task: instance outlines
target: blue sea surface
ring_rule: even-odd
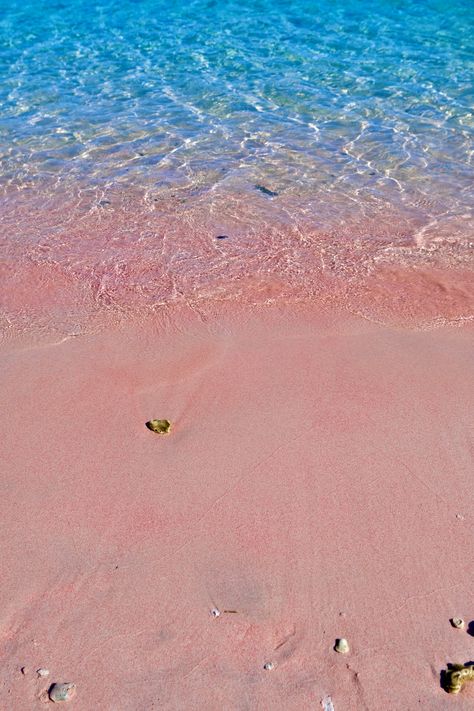
[[[474,3],[470,0],[335,0],[283,2],[279,0],[104,1],[66,0],[9,0],[0,4],[1,184],[72,178],[100,183],[120,182],[207,190],[217,182],[269,180],[275,192],[297,188],[307,192],[341,188],[376,195],[379,189],[396,194],[405,189],[454,211],[467,209],[473,180],[474,118]]]

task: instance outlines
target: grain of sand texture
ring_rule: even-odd
[[[52,683],[72,681],[78,686],[75,698],[63,706],[78,711],[302,711],[325,708],[339,711],[473,708],[474,684],[467,684],[458,697],[450,697],[440,685],[440,672],[450,663],[474,659],[472,572],[473,553],[472,414],[474,408],[472,327],[417,331],[378,326],[352,317],[266,308],[247,318],[226,316],[209,324],[178,317],[173,331],[160,329],[152,320],[99,335],[74,338],[55,344],[5,346],[0,354],[3,379],[1,418],[2,479],[1,492],[0,708],[4,711],[32,711],[50,706],[45,693]],[[153,417],[170,419],[173,430],[165,436],[148,431],[144,423]],[[336,639],[348,639],[350,652],[343,656],[332,650]],[[448,620],[455,615],[466,619],[465,630],[453,629]],[[50,676],[38,677],[37,668],[48,668]]]

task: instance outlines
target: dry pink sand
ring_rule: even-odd
[[[3,377],[1,498],[0,707],[3,711],[32,711],[49,706],[44,692],[52,682],[75,681],[78,693],[68,706],[79,711],[224,711],[311,711],[330,696],[335,711],[473,708],[474,684],[466,685],[459,697],[449,697],[440,685],[440,673],[447,663],[474,659],[474,625],[463,631],[451,628],[449,618],[456,615],[474,621],[472,415],[474,408],[472,326],[426,332],[388,328],[341,316],[267,309],[246,321],[241,315],[205,323],[179,315],[173,332],[150,321],[97,336],[73,338],[56,344],[4,347],[0,357]],[[143,424],[151,417],[169,417],[174,427],[168,436],[153,435]],[[332,651],[336,637],[346,636],[352,649],[346,657]],[[50,670],[49,678],[36,678],[39,666]]]

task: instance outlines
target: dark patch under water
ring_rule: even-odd
[[[278,195],[278,192],[273,191],[269,189],[262,185],[257,184],[256,183],[255,188],[264,194],[271,197],[274,197]]]

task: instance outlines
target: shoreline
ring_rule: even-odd
[[[27,274],[20,270],[13,279],[6,278],[0,291],[2,306],[0,313],[0,352],[24,347],[32,348],[58,344],[77,338],[83,339],[109,332],[126,332],[141,323],[144,329],[149,323],[154,333],[170,333],[181,328],[183,322],[192,326],[193,322],[218,323],[227,319],[245,321],[249,314],[293,313],[304,318],[307,313],[344,320],[358,319],[383,327],[404,331],[428,331],[446,328],[469,327],[474,323],[474,293],[472,289],[472,270],[466,267],[457,269],[444,266],[412,266],[379,265],[358,282],[351,279],[345,283],[323,272],[315,277],[314,283],[297,285],[277,272],[248,274],[233,284],[222,283],[219,288],[190,289],[189,293],[178,290],[171,299],[156,302],[144,300],[124,283],[114,296],[93,292],[91,285],[66,272],[59,274],[50,271],[47,265],[35,264]]]
[[[55,336],[106,330],[120,323],[150,317],[166,322],[187,308],[214,319],[226,314],[269,306],[345,311],[375,322],[410,328],[434,328],[447,323],[473,318],[474,306],[472,244],[470,223],[462,220],[456,227],[391,210],[359,219],[355,213],[350,219],[334,204],[330,221],[312,213],[307,204],[302,213],[289,197],[267,198],[263,196],[214,194],[211,201],[197,198],[175,204],[148,202],[130,190],[111,196],[102,207],[90,196],[75,200],[63,192],[51,206],[38,193],[32,206],[29,195],[12,197],[8,218],[0,229],[0,239],[5,249],[0,265],[0,329],[7,339]]]
[[[19,348],[4,343],[0,355],[4,373],[3,441],[4,479],[1,544],[6,569],[1,604],[3,704],[19,710],[43,708],[42,695],[52,682],[74,681],[78,688],[72,706],[79,711],[153,709],[284,709],[288,711],[316,708],[329,696],[336,711],[366,708],[445,708],[449,700],[438,676],[448,663],[472,660],[472,626],[463,631],[451,628],[450,616],[474,620],[470,592],[473,517],[469,437],[474,399],[465,386],[472,377],[472,325],[417,331],[381,326],[334,311],[279,305],[245,314],[234,309],[204,321],[186,310],[174,311],[169,332],[153,319],[50,346]],[[146,430],[145,422],[154,417],[170,419],[173,430],[164,437]],[[456,701],[461,710],[472,705],[474,689],[468,683]],[[332,651],[336,638],[347,637],[351,650],[345,657]],[[35,674],[41,666],[52,672],[46,681]]]

